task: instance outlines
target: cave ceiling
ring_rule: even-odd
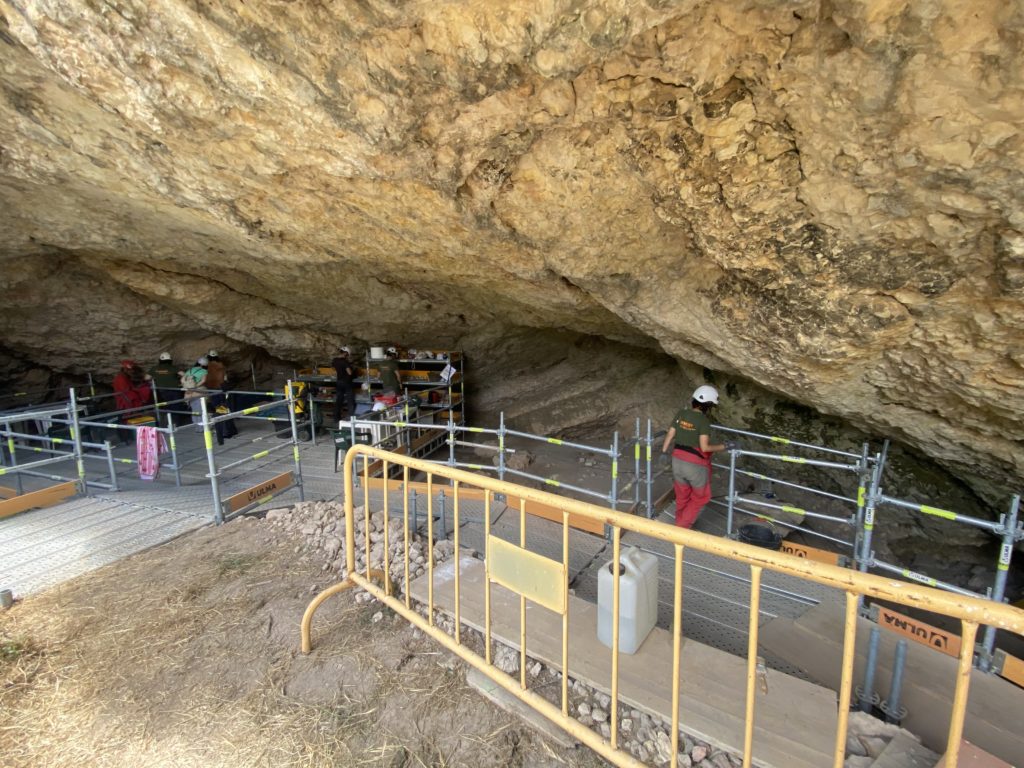
[[[480,329],[556,329],[655,350],[905,442],[950,466],[969,468],[1010,487],[1024,485],[1024,209],[1022,6],[1005,0],[639,0],[267,2],[216,0],[0,0],[0,318],[5,359],[66,371],[109,369],[127,351],[144,360],[187,339],[296,361],[348,338],[460,344]]]

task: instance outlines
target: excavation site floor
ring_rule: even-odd
[[[358,740],[317,746],[333,754],[388,755],[464,749],[475,740],[506,732],[510,751],[536,748],[534,764],[581,764],[578,757],[545,757],[552,747],[525,734],[504,715],[491,715],[462,742],[416,730],[420,743],[407,733],[406,714],[386,712],[386,723],[365,714],[383,693],[381,673],[392,687],[410,685],[397,671],[410,665],[431,679],[420,687],[451,695],[468,711],[461,688],[433,663],[447,654],[395,618],[342,597],[318,616],[327,633],[317,638],[317,660],[296,656],[298,621],[311,595],[333,581],[333,576],[252,515],[212,528],[213,505],[201,435],[188,428],[178,435],[177,448],[184,467],[179,488],[167,470],[155,481],[140,481],[133,465],[118,463],[118,491],[104,491],[0,520],[0,588],[12,589],[20,602],[2,617],[4,651],[6,687],[0,704],[14,703],[5,726],[25,728],[25,749],[56,750],[51,765],[72,764],[40,724],[54,713],[34,709],[44,698],[52,707],[91,706],[94,696],[104,705],[77,720],[70,740],[85,739],[114,765],[112,734],[95,721],[111,711],[124,736],[147,761],[163,749],[193,747],[178,736],[164,734],[150,743],[147,729],[162,727],[160,709],[176,724],[200,722],[206,705],[212,721],[232,724],[231,748],[241,756],[261,740],[257,732],[284,709],[302,721],[297,755],[321,738],[324,701],[346,700]],[[687,549],[684,569],[683,624],[686,641],[714,652],[746,656],[750,584],[746,567]],[[773,673],[826,685],[785,640],[786,634],[811,608],[841,604],[836,591],[765,572],[758,625],[773,628],[773,646],[760,649]],[[219,465],[261,455],[222,474],[221,498],[243,491],[295,467],[290,448],[259,455],[281,443],[264,423],[242,422],[240,435],[217,450]],[[530,447],[529,472],[608,493],[609,474],[588,452],[541,444]],[[605,538],[572,529],[570,536],[570,576],[574,602],[595,604],[599,569],[612,555]],[[341,501],[343,488],[332,442],[321,435],[316,443],[299,443],[306,500]],[[673,596],[671,550],[655,540],[628,532],[621,542],[659,556],[659,629],[670,628]],[[388,628],[386,645],[406,643],[415,661],[352,659],[349,630],[356,628],[369,646],[377,628]],[[561,559],[562,526],[528,515],[526,548],[554,559]],[[484,549],[483,506],[467,500],[460,505],[459,535],[464,554]],[[435,535],[454,536],[452,500],[438,487],[433,502]],[[492,506],[492,531],[506,538],[519,538],[519,509]],[[78,680],[70,654],[100,651],[102,637],[112,658],[87,662],[96,679]],[[724,515],[711,505],[698,520],[697,530],[723,535]],[[215,738],[212,728],[200,728],[194,765],[205,765]],[[257,509],[259,513],[298,502],[298,491],[290,490]],[[705,732],[708,741],[735,748],[733,715],[724,720],[728,738]],[[73,679],[76,684],[40,697],[35,685]],[[623,510],[635,499],[627,466],[619,499]],[[426,498],[414,502],[420,534],[426,534]],[[479,764],[501,764],[509,755],[497,750]],[[831,732],[823,725],[814,729],[819,751]],[[90,477],[102,479],[106,463],[90,462]],[[598,689],[607,685],[603,670],[590,670]],[[383,505],[382,492],[370,491],[371,510]],[[661,475],[654,498],[668,490],[667,477]],[[401,509],[401,495],[391,492],[388,506]],[[120,459],[133,455],[133,446],[116,448]],[[237,694],[245,705],[236,711],[227,704]],[[823,713],[824,721],[834,717],[834,697]],[[376,738],[381,734],[404,734],[393,743]],[[100,678],[112,675],[116,683],[107,692]],[[42,481],[27,478],[23,489],[39,487]],[[138,642],[148,636],[153,656]],[[262,760],[279,748],[268,743]],[[168,710],[154,702],[169,699]],[[664,509],[659,519],[672,522]]]

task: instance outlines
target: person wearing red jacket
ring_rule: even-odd
[[[120,414],[120,422],[125,423],[143,407],[151,403],[152,395],[151,377],[131,359],[121,360],[121,367],[118,373],[114,376],[112,384],[114,390],[115,410],[127,412]],[[122,442],[130,442],[128,434],[123,430],[118,430]]]

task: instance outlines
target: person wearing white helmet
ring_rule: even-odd
[[[211,413],[221,415],[228,413],[232,410],[228,405],[228,376],[226,366],[216,350],[211,349],[206,356],[207,362],[207,374],[204,387],[209,390],[217,390],[208,394],[208,407]],[[233,419],[221,422],[217,422],[214,426],[218,445],[223,445],[225,439],[234,437],[238,434],[238,430]]]
[[[354,417],[356,408],[354,384],[355,372],[354,364],[350,357],[350,348],[346,346],[340,346],[337,355],[333,358],[332,365],[336,372],[334,415],[335,422],[340,421],[342,413],[342,403],[344,402],[347,413],[350,419]]]
[[[159,360],[156,366],[149,371],[155,388],[156,397],[161,409],[174,415],[173,420],[177,425],[189,420],[182,415],[189,413],[181,403],[174,403],[182,398],[179,378],[180,372],[173,363],[171,353],[165,351],[159,355]]]
[[[198,400],[203,397],[207,374],[207,368],[209,361],[206,355],[198,358],[195,365],[181,374],[181,382],[184,398],[190,401],[190,409],[193,422],[196,426],[196,431],[202,431],[202,425],[201,406]]]
[[[731,441],[723,444],[712,444],[710,440],[711,424],[709,418],[710,411],[718,405],[719,397],[716,389],[708,385],[701,385],[693,392],[690,408],[683,408],[676,414],[663,442],[662,453],[667,455],[670,445],[674,446],[672,453],[672,468],[676,501],[675,522],[680,527],[691,528],[702,510],[711,498],[711,456],[714,452],[734,449],[735,445]]]

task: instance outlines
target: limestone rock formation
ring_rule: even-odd
[[[450,0],[338,2],[0,0],[0,273],[3,369],[9,376],[33,365],[60,371],[108,370],[123,353],[151,359],[164,348],[191,355],[212,341],[240,358],[263,354],[287,360],[311,359],[341,339],[398,339],[411,344],[452,343],[483,356],[491,340],[530,329],[594,337],[709,369],[722,379],[754,385],[875,434],[892,436],[932,457],[982,490],[1024,485],[1024,275],[1022,6],[1018,0]]]

